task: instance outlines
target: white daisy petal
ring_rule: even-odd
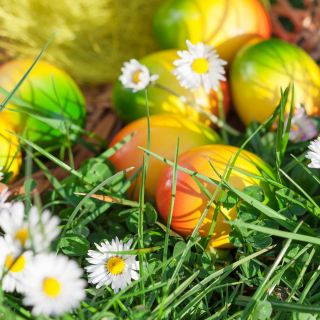
[[[57,255],[54,253],[40,253],[26,266],[26,275],[21,282],[25,296],[23,303],[29,306],[33,306],[32,313],[35,317],[41,314],[48,316],[52,316],[61,315],[76,307],[81,300],[85,299],[85,291],[86,281],[80,278],[83,272],[75,261],[69,259],[63,255]]]
[[[172,71],[179,81],[181,86],[191,90],[192,93],[196,89],[200,89],[201,84],[208,95],[211,89],[217,91],[220,84],[218,80],[223,81],[227,79],[222,75],[226,73],[222,66],[227,64],[227,62],[219,58],[219,56],[214,49],[212,45],[208,46],[202,42],[198,42],[197,45],[192,44],[188,39],[186,42],[189,51],[179,51],[177,52],[181,59],[176,60],[172,63],[178,67]]]
[[[131,279],[139,279],[139,274],[134,270],[139,270],[139,262],[135,260],[136,255],[122,255],[121,252],[126,251],[130,251],[133,239],[129,240],[125,245],[122,240],[120,240],[116,237],[111,243],[111,247],[107,241],[99,246],[96,244],[97,249],[110,246],[107,251],[111,251],[116,252],[116,254],[109,255],[106,260],[104,254],[100,253],[93,254],[92,250],[88,250],[88,255],[92,257],[94,256],[94,259],[89,258],[85,259],[91,264],[85,268],[88,273],[89,282],[95,284],[97,289],[105,285],[110,285],[115,294],[126,287],[131,283]]]
[[[309,151],[305,157],[311,160],[311,163],[307,165],[309,166],[307,167],[320,169],[320,137],[319,137],[314,141],[312,141],[308,148],[313,151]]]
[[[151,82],[156,81],[159,77],[159,75],[151,75],[149,69],[145,65],[141,65],[137,60],[131,58],[130,62],[124,62],[124,66],[125,67],[121,68],[122,74],[119,78],[125,88],[130,88],[134,92],[138,92],[136,91],[142,90],[149,86]]]
[[[7,207],[7,205],[0,210],[0,226],[3,231],[15,241],[22,249],[27,250],[34,248],[36,253],[44,251],[50,246],[52,241],[57,237],[60,232],[57,227],[61,220],[56,216],[51,216],[51,211],[46,210],[42,213],[39,212],[36,206],[32,206],[29,212],[27,219],[24,219],[25,211],[24,202],[18,201]]]
[[[12,292],[15,290],[19,292],[23,292],[23,288],[21,284],[21,281],[26,275],[25,271],[32,258],[33,255],[31,251],[22,252],[21,249],[10,236],[6,235],[5,237],[0,237],[0,280],[2,277],[2,273],[7,272],[3,279],[2,285],[2,289],[8,292]]]

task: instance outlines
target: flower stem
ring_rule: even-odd
[[[221,120],[216,116],[212,114],[210,114],[204,111],[200,106],[193,102],[189,100],[184,96],[183,95],[179,95],[170,89],[158,83],[152,83],[152,85],[168,92],[173,95],[177,97],[183,102],[188,104],[195,109],[201,114],[208,118],[209,120],[215,124],[220,128],[222,128],[226,131],[235,136],[239,136],[241,133],[237,130],[233,128],[223,121]]]
[[[218,88],[217,99],[219,101],[217,101],[219,113],[219,117],[224,124],[226,124],[226,120],[224,110],[224,100],[223,93],[221,89],[221,87]],[[224,126],[222,128],[221,126],[221,131],[222,139],[226,142],[224,143],[229,144],[229,140],[228,138],[227,131]]]

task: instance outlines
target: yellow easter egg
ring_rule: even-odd
[[[13,182],[19,173],[20,168],[22,160],[21,151],[18,151],[19,143],[18,139],[8,131],[14,132],[13,128],[2,116],[0,113],[0,167],[2,167],[2,173],[8,173],[13,172],[9,182]]]
[[[160,46],[164,49],[175,48],[186,49],[186,39],[195,44],[200,41],[210,45],[214,45],[221,58],[229,62],[231,62],[237,51],[249,40],[255,37],[269,38],[271,33],[271,25],[269,17],[266,11],[262,5],[258,0],[184,0],[166,0],[159,8],[156,13],[153,22],[153,27],[155,36]]]

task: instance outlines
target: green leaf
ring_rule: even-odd
[[[89,169],[86,174],[86,177],[93,183],[99,183],[107,179],[113,175],[114,174],[106,164],[102,163],[94,163]]]
[[[291,220],[295,220],[296,221],[296,219],[295,219],[296,217],[293,217],[291,211],[290,212],[289,208],[284,208],[280,210],[279,209],[279,214],[280,214]]]
[[[229,191],[224,195],[223,202],[222,200],[224,209],[230,210],[236,205],[239,200],[239,197],[234,193],[235,192]]]
[[[61,241],[61,245],[62,251],[66,254],[70,256],[85,256],[90,248],[90,244],[83,235],[74,233],[75,232],[69,231],[68,231],[62,239]]]
[[[306,246],[304,246],[300,244],[291,244],[286,252],[284,256],[284,262],[288,263],[290,261],[295,258],[295,256]],[[309,256],[310,255],[306,252],[305,252],[300,256],[299,256],[294,265],[297,268],[302,269]]]
[[[260,301],[257,305],[255,310],[252,315],[252,320],[264,320],[270,318],[272,313],[272,306],[270,302],[268,301]]]
[[[259,264],[253,261],[254,260],[249,260],[240,265],[240,267],[245,276],[248,278],[254,277],[257,273],[259,269]],[[241,254],[240,259],[244,259],[246,256]]]
[[[261,214],[261,211],[257,209],[248,203],[246,202],[242,202],[240,206],[240,208],[238,214],[239,219],[240,219],[245,222],[250,223],[255,221],[258,220]]]
[[[157,220],[158,215],[156,211],[150,203],[146,203],[145,210],[145,215],[146,221],[149,226],[153,226]]]
[[[196,267],[198,268],[194,268],[194,272],[198,272],[199,270],[198,278],[204,279],[205,278],[209,275],[208,274],[207,270],[206,270],[202,268]]]
[[[289,208],[292,214],[299,216],[304,214],[306,212],[307,202],[305,199],[301,198],[294,199],[300,203],[292,202],[290,203]]]
[[[182,251],[185,250],[186,246],[186,243],[184,241],[180,241],[176,243],[174,247],[173,254],[174,255],[175,255],[180,252],[184,252]],[[190,258],[191,254],[190,248],[189,250],[188,248],[188,252],[186,256],[186,260]],[[179,258],[180,257],[176,258],[179,259]]]
[[[25,193],[27,194],[31,194],[33,190],[35,190],[37,186],[37,184],[35,180],[33,179],[29,179],[25,181],[24,184]]]
[[[242,192],[250,196],[256,200],[262,202],[265,200],[265,195],[264,191],[261,187],[253,185],[254,186],[249,186],[243,189]]]
[[[136,233],[138,232],[138,221],[139,213],[140,212],[136,211],[130,214],[126,220],[126,224],[128,228],[131,232]]]
[[[263,249],[271,245],[272,244],[272,240],[271,237],[260,236],[260,235],[258,236],[254,236],[246,239],[247,242],[252,246],[258,249]]]
[[[89,236],[90,232],[90,230],[86,227],[85,226],[75,231],[75,233],[76,233],[85,237],[86,238]]]
[[[259,226],[271,228],[277,230],[279,229],[279,227],[278,223],[272,220],[266,219],[264,219],[258,222],[258,224]],[[265,237],[266,235],[257,231],[253,232],[254,236],[261,236]]]
[[[236,247],[240,247],[244,245],[245,244],[245,240],[240,232],[236,231],[237,230],[232,230],[229,235],[229,239],[230,243],[234,245]]]
[[[291,202],[291,200],[287,198],[293,198],[293,193],[290,189],[286,188],[284,188],[275,192],[276,198],[277,199],[279,203],[280,209],[284,209],[283,208],[288,206]]]
[[[279,229],[279,226],[277,222],[273,220],[266,219],[262,219],[264,220],[259,221],[258,225],[265,227],[276,229]]]
[[[211,264],[211,257],[209,253],[207,252],[203,252],[203,253],[198,255],[197,257],[197,261],[199,265],[205,269],[209,268]]]

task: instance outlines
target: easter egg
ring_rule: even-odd
[[[13,182],[19,172],[22,158],[20,149],[18,152],[19,143],[18,138],[6,131],[14,132],[13,128],[2,116],[0,113],[0,167],[4,168],[1,171],[4,173],[8,173],[13,172],[9,182]]]
[[[232,64],[230,72],[231,91],[235,108],[242,122],[247,125],[254,119],[260,123],[264,122],[271,116],[280,101],[280,86],[284,90],[288,85],[294,83],[294,102],[303,104],[306,110],[309,115],[320,114],[320,70],[318,66],[308,54],[300,48],[296,46],[277,39],[270,39],[263,41],[254,40],[239,51]],[[290,92],[288,106],[289,107],[291,96]]]
[[[188,173],[178,170],[174,207],[172,217],[171,228],[184,237],[191,235],[199,220],[210,200]],[[178,161],[178,165],[219,181],[220,179],[209,163],[208,158],[209,158],[221,176],[222,175],[231,156],[235,156],[239,149],[233,146],[217,145],[206,145],[190,150],[180,155]],[[159,178],[156,193],[156,201],[159,212],[163,219],[167,221],[169,213],[172,189],[173,167],[168,164]],[[269,166],[258,157],[251,153],[243,150],[237,159],[234,167],[257,176],[263,176],[263,171],[272,176],[274,176]],[[264,190],[265,196],[264,203],[269,203],[274,197],[269,184],[261,180],[255,179],[237,171],[233,170],[228,181],[231,185],[239,190],[243,190],[247,186],[258,185]],[[210,240],[209,246],[220,248],[231,248],[233,247],[229,240],[229,234],[231,230],[229,224],[222,223],[225,219],[219,211],[215,228]],[[204,220],[199,229],[199,235],[206,237],[210,229],[215,208],[214,203],[209,210]],[[237,216],[237,210],[235,206],[228,210],[221,206],[221,210],[230,220],[234,220]],[[213,196],[217,186],[199,179]],[[220,191],[215,199],[218,200]]]
[[[193,92],[188,89],[181,87],[175,75],[171,73],[176,67],[172,64],[175,60],[180,59],[176,50],[166,50],[151,54],[139,60],[140,63],[147,66],[152,74],[157,74],[161,77],[155,82],[168,88],[180,96],[185,96],[188,100],[201,106],[207,113],[211,113],[218,116],[218,95],[213,89],[208,96],[202,88]],[[173,94],[154,86],[149,86],[147,91],[149,111],[151,115],[156,114],[170,113],[182,115],[209,124],[210,120],[201,115],[192,107]],[[121,119],[126,123],[128,123],[146,116],[146,103],[145,90],[143,90],[133,93],[131,89],[124,88],[121,82],[118,80],[113,89],[112,99],[115,110]],[[229,94],[227,82],[220,82],[223,95],[223,102],[225,113],[229,110]]]
[[[151,143],[150,150],[156,154],[171,161],[174,159],[178,135],[180,135],[179,154],[196,147],[210,143],[218,144],[223,143],[217,133],[212,129],[203,124],[178,115],[165,114],[150,116],[150,123]],[[135,132],[131,140],[126,143],[109,158],[118,172],[133,166],[135,169],[127,173],[128,178],[132,176],[143,164],[143,151],[137,147],[147,148],[148,133],[147,118],[143,118],[133,122],[122,129],[110,143],[110,148],[130,134]],[[166,164],[160,160],[150,155],[145,186],[146,193],[149,199],[155,199],[156,188],[158,179]],[[141,173],[138,178],[137,183],[133,183],[128,191],[129,197],[137,201],[139,198],[139,193],[141,178]]]
[[[82,94],[79,88],[73,80],[63,71],[45,62],[38,61],[34,68],[14,96],[26,102],[28,108],[32,107],[35,112],[46,118],[63,120],[63,115],[67,122],[83,128],[85,124],[86,112],[85,102]],[[63,143],[66,139],[66,135],[63,135],[60,131],[28,114],[4,110],[1,116],[13,125],[16,131],[20,136],[26,128],[26,137],[38,144],[44,146]],[[5,64],[0,67],[0,86],[10,92],[27,71],[33,62],[33,59],[23,59],[21,60],[13,60]],[[11,108],[22,109],[11,100],[6,108]],[[4,100],[4,95],[1,95],[1,99]],[[54,80],[53,84],[52,76]]]
[[[153,27],[155,36],[161,48],[166,49],[172,48],[187,49],[186,44],[186,40],[190,40],[194,44],[200,41],[209,45],[214,45],[220,57],[230,63],[238,50],[249,40],[255,37],[269,38],[271,33],[271,25],[269,17],[265,9],[258,0],[184,0],[166,0],[159,8],[156,13],[153,22]]]

